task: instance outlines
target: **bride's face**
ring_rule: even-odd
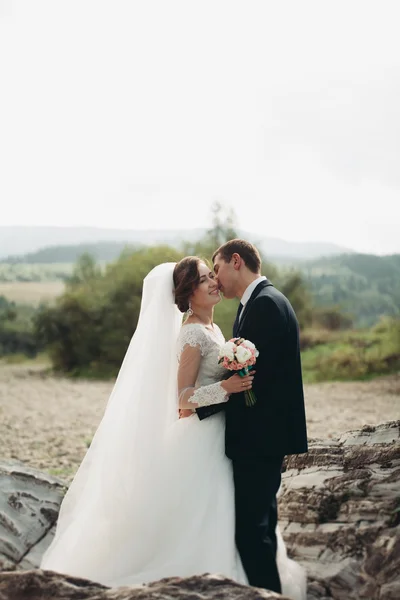
[[[196,305],[202,308],[214,307],[221,299],[220,292],[214,274],[204,262],[200,262],[198,268],[200,280],[198,286],[194,291],[191,299],[192,305]]]
[[[233,299],[237,295],[238,269],[238,265],[240,265],[240,257],[237,253],[233,255],[229,263],[228,263],[218,254],[214,259],[214,273],[220,290],[226,299]]]

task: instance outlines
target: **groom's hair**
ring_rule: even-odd
[[[238,253],[244,261],[249,270],[256,274],[261,272],[261,259],[258,249],[252,244],[242,239],[233,239],[220,246],[214,253],[212,259],[213,263],[218,254],[227,264],[231,261],[233,254]]]

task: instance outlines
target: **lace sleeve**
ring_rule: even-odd
[[[213,404],[219,404],[227,401],[229,397],[219,382],[208,385],[196,387],[196,383],[202,358],[205,354],[207,349],[207,337],[201,329],[195,327],[191,328],[180,334],[178,347],[180,359],[178,373],[178,384],[179,404],[180,408],[188,408],[193,409],[199,406],[207,406]]]
[[[221,382],[217,382],[212,384],[196,388],[195,387],[191,396],[186,400],[191,403],[195,404],[199,407],[203,406],[207,406],[215,404],[220,404],[228,401],[229,397],[226,392],[222,387]]]
[[[197,347],[200,351],[201,356],[204,357],[207,351],[208,344],[206,335],[202,328],[196,324],[182,326],[178,340],[178,356],[180,356],[185,346],[188,345],[192,347]]]

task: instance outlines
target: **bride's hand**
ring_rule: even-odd
[[[240,375],[236,374],[221,382],[221,386],[226,392],[228,394],[238,393],[247,390],[251,389],[255,371],[252,371],[249,375],[242,377]]]
[[[179,409],[179,419],[189,417],[193,415],[194,414],[192,409]]]

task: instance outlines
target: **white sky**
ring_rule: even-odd
[[[0,0],[0,225],[85,225],[140,229],[191,228],[208,225],[210,204],[217,199],[235,208],[242,229],[289,240],[332,241],[357,250],[381,253],[400,252],[400,3],[396,0],[333,0],[329,1],[229,0]]]

